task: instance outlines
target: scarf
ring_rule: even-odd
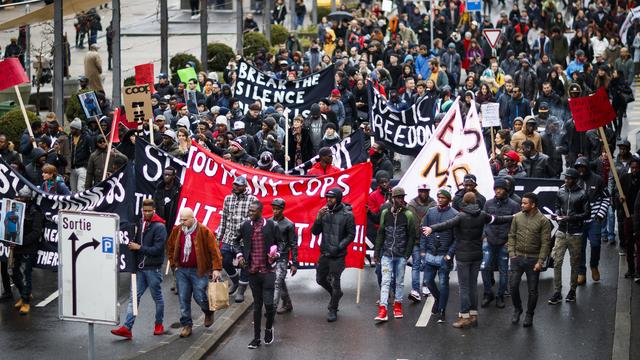
[[[185,242],[183,254],[183,260],[182,258],[183,264],[187,262],[192,249],[192,242],[191,235],[193,234],[197,227],[197,221],[195,221],[193,225],[190,228],[185,226],[182,226],[182,230],[185,236]]]

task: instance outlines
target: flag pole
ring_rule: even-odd
[[[155,145],[154,138],[154,128],[153,117],[150,117],[149,120],[150,139],[150,143],[153,145]],[[139,106],[138,109],[139,111]]]
[[[599,134],[603,143],[605,150],[611,169],[614,179],[616,187],[618,191],[620,197],[624,199],[622,203],[626,218],[630,218],[631,217],[621,185],[619,178],[609,146],[609,144],[603,127],[598,127]]]
[[[491,140],[491,152],[495,159],[495,137],[493,125],[491,128],[490,126]]]
[[[359,304],[360,302],[361,287],[362,279],[362,274],[364,270],[363,269],[359,269],[358,274],[357,285],[356,300],[356,304]],[[364,268],[364,263],[363,266]]]
[[[32,144],[34,148],[36,147],[35,140],[34,134],[29,120],[26,111],[19,89],[18,85],[14,85],[15,92],[18,99],[22,114],[25,121],[28,132],[31,138],[34,138],[33,142],[32,140]]]
[[[285,157],[284,155],[285,162],[284,166],[285,170],[285,173],[288,173],[289,167],[289,120],[287,115],[285,118]]]

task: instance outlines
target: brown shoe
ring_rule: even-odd
[[[577,278],[577,285],[581,286],[586,284],[586,276],[581,274],[579,274]]]
[[[208,328],[209,327],[213,324],[214,320],[214,313],[213,311],[209,311],[205,313],[205,315],[204,326]]]
[[[19,313],[21,315],[25,315],[29,314],[30,310],[30,304],[23,303],[20,308]]]
[[[467,318],[459,317],[458,320],[453,323],[452,326],[456,328],[460,328],[460,329],[469,327],[471,325],[470,318]]]
[[[477,327],[478,325],[478,315],[470,315],[470,317],[469,321],[471,326],[473,327]]]
[[[22,306],[24,302],[22,298],[20,297],[18,301],[14,304],[14,306],[16,309],[20,309]]]
[[[183,337],[188,337],[191,335],[192,331],[192,327],[191,325],[187,325],[183,327],[181,333],[180,332],[180,337],[185,338]]]
[[[592,278],[594,282],[599,282],[600,280],[600,276],[599,269],[596,267],[592,267],[591,270],[592,274]]]

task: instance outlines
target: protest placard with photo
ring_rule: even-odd
[[[22,245],[23,241],[23,230],[25,207],[25,203],[10,199],[3,199],[0,208],[0,240],[12,243],[18,245]]]

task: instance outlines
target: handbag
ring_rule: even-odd
[[[214,311],[225,309],[229,307],[229,301],[228,286],[226,282],[222,281],[215,281],[213,282],[209,282],[207,290],[207,293],[209,305],[209,310]]]

